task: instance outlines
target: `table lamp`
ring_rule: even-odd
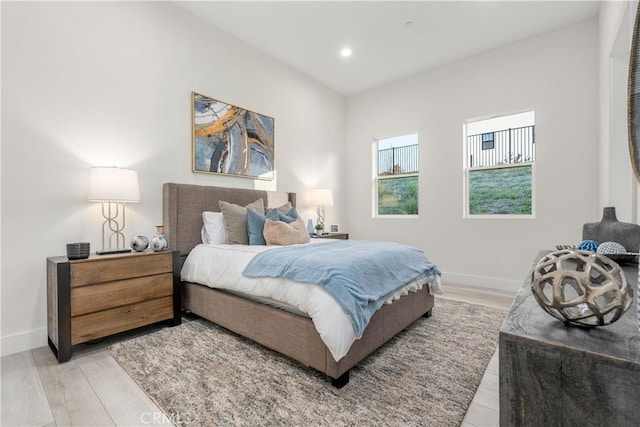
[[[321,225],[324,231],[325,210],[325,206],[333,206],[333,194],[331,189],[317,188],[319,189],[311,189],[311,204],[317,207],[317,216],[318,214],[317,224]]]
[[[125,225],[125,203],[140,202],[138,176],[136,171],[129,169],[114,167],[91,167],[90,172],[90,186],[88,200],[102,203],[102,214],[105,220],[102,225],[102,251],[95,251],[98,255],[129,252],[132,250],[124,248],[125,240],[123,232]],[[104,238],[109,231],[108,240]]]

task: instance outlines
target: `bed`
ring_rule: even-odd
[[[352,344],[344,356],[336,360],[316,329],[311,319],[301,313],[264,304],[226,291],[187,281],[182,282],[182,305],[184,309],[315,369],[330,377],[333,385],[340,388],[349,382],[349,370],[364,358],[420,317],[430,317],[434,304],[434,298],[429,291],[429,286],[423,286],[414,292],[408,292],[392,303],[383,305],[371,318],[361,337]],[[180,252],[181,265],[189,253],[201,244],[202,212],[220,212],[219,202],[224,201],[244,206],[262,198],[266,207],[276,207],[288,201],[294,206],[296,201],[295,193],[290,193],[186,184],[166,183],[163,187],[163,221],[170,248]]]

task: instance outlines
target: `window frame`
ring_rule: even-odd
[[[399,133],[392,136],[380,137],[373,137],[372,147],[372,218],[377,219],[414,219],[419,217],[420,213],[420,171],[421,167],[420,154],[420,133],[416,131],[413,132]],[[379,145],[380,141],[390,139],[402,137],[415,136],[417,140],[417,164],[418,172],[414,173],[401,174],[379,175]],[[418,185],[417,197],[418,203],[418,213],[414,214],[379,214],[379,181],[402,178],[416,177]]]
[[[506,164],[498,164],[491,166],[470,167],[468,161],[469,157],[468,130],[468,124],[492,120],[490,119],[499,118],[531,112],[533,115],[533,137],[532,144],[535,151],[537,143],[535,136],[535,131],[536,127],[535,118],[535,109],[527,109],[518,112],[508,113],[483,118],[471,119],[466,120],[463,125],[463,155],[462,159],[463,179],[463,219],[536,219],[536,181],[537,169],[536,160],[530,161],[517,162]],[[518,167],[531,166],[531,214],[474,214],[470,213],[470,172],[482,170],[492,170]],[[496,130],[488,132],[482,132],[482,140],[486,134],[493,134],[493,149],[495,149],[495,136]],[[484,147],[484,140],[482,144]]]

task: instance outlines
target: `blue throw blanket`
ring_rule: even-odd
[[[337,240],[333,242],[278,248],[259,253],[249,263],[242,274],[248,277],[286,278],[297,282],[314,283],[322,286],[331,294],[350,316],[357,337],[361,337],[371,317],[394,291],[418,279],[440,275],[440,271],[419,249],[397,243],[353,240]]]

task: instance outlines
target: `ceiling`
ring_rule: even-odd
[[[287,2],[267,1],[250,2],[244,1],[201,1],[197,2],[176,2],[177,5],[254,47],[274,57],[344,95],[351,95],[429,69],[542,33],[597,16],[600,6],[598,1],[377,1],[370,2],[312,1],[291,1]],[[352,57],[342,58],[339,51],[347,45],[353,52]]]

